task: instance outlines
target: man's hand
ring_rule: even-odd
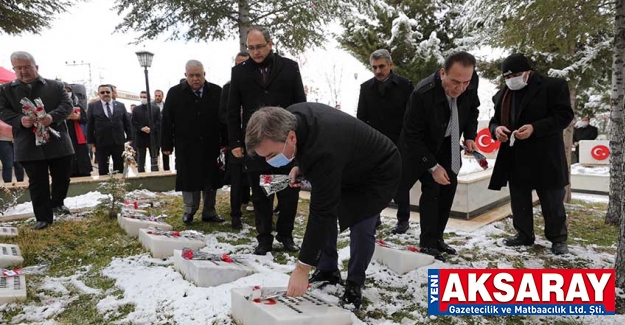
[[[147,134],[151,133],[150,132],[150,128],[147,126],[143,126],[145,127],[141,128],[141,131]]]
[[[22,123],[23,127],[28,128],[32,127],[36,120],[37,119],[27,116],[23,116],[21,119],[21,125]]]
[[[465,153],[469,154],[478,149],[476,144],[474,140],[466,140],[464,141],[464,145],[466,148]]]
[[[97,149],[96,151],[96,145],[94,144],[90,144],[91,148],[93,153],[96,153]]]
[[[291,186],[289,187],[301,187],[302,185],[301,183],[297,182],[297,178],[300,174],[299,168],[300,167],[296,166],[292,168],[289,174],[290,181],[289,185]]]
[[[579,143],[580,142],[574,142],[573,145],[574,147],[578,147]]]
[[[172,151],[162,151],[163,154],[167,155],[171,155],[172,153]]]
[[[76,120],[80,119],[80,113],[76,113],[75,112],[71,113],[68,117],[69,120]]]
[[[47,127],[48,126],[53,122],[53,119],[51,115],[47,114],[45,116],[41,118],[37,118],[37,122],[38,122]]]
[[[495,133],[497,140],[503,143],[507,141],[508,141],[508,134],[512,133],[511,132],[507,127],[504,126],[500,126],[496,128]]]
[[[515,138],[522,140],[529,138],[533,133],[534,129],[532,125],[531,124],[528,124],[524,125],[518,129],[516,135],[515,133]]]
[[[240,147],[238,147],[231,150],[231,151],[234,157],[238,158],[242,158],[243,156],[243,149]]]
[[[298,262],[295,268],[290,277],[287,289],[287,296],[297,297],[305,294],[308,288],[308,279],[311,266],[306,266]]]
[[[450,181],[445,169],[441,166],[439,166],[432,172],[432,176],[437,183],[441,185],[449,185]]]

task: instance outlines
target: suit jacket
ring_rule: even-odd
[[[139,105],[133,109],[131,120],[134,132],[134,140],[136,143],[137,147],[147,147],[150,145],[151,135],[152,131],[154,134],[155,147],[158,148],[161,124],[161,113],[159,108],[154,104],[151,105],[152,113],[152,126],[150,126],[149,116],[148,112],[147,105]],[[150,133],[146,133],[140,130],[146,126],[150,127]]]
[[[386,82],[382,84],[374,78],[372,78],[361,85],[357,113],[357,118],[368,124],[388,137],[396,144],[399,138],[401,132],[403,119],[407,103],[414,88],[412,81],[395,74],[391,73]],[[383,87],[382,91],[378,87]]]
[[[305,102],[306,98],[298,65],[296,62],[273,53],[268,59],[273,61],[270,67],[269,82],[264,86],[259,67],[252,58],[232,68],[232,72],[228,102],[228,138],[231,148],[244,147],[245,140],[244,136],[247,123],[254,112],[263,106],[277,106],[285,108],[295,103]],[[249,158],[246,164],[248,170],[257,171],[270,170],[271,168],[261,156],[253,159]]]
[[[299,257],[300,261],[312,265],[316,265],[331,227],[337,228],[337,219],[341,230],[380,213],[390,202],[399,184],[401,173],[401,158],[395,145],[384,135],[349,115],[326,105],[315,103],[299,103],[286,108],[297,117],[297,127],[296,131],[297,143],[296,158],[299,163],[300,170],[312,185],[309,218]]]
[[[3,121],[12,126],[12,130],[14,141],[14,161],[24,161],[47,160],[72,155],[74,151],[65,120],[73,112],[73,105],[61,82],[53,80],[41,78],[32,83],[32,89],[17,79],[0,87],[0,117]],[[32,101],[39,97],[42,101],[46,112],[53,117],[53,121],[50,127],[59,132],[60,138],[51,134],[49,142],[36,147],[35,136],[32,128],[24,128],[21,123],[21,118],[23,117],[21,99],[27,98]]]
[[[111,110],[113,114],[112,118],[108,117],[105,112],[101,101],[99,100],[89,104],[88,114],[87,129],[88,136],[87,137],[88,143],[95,144],[96,148],[100,146],[123,146],[126,141],[130,141],[132,138],[131,123],[128,117],[126,108],[123,103],[113,100],[111,101],[112,105]]]
[[[413,168],[414,175],[420,175],[437,164],[437,156],[450,156],[451,148],[447,146],[442,146],[451,115],[449,104],[442,85],[439,71],[421,81],[415,88],[410,97],[405,114],[399,148],[405,160],[404,168]],[[476,136],[479,112],[478,108],[480,104],[477,92],[479,78],[475,72],[466,91],[457,98],[460,136],[467,140],[474,140]]]
[[[180,191],[198,191],[205,190],[208,185],[217,188],[221,186],[218,181],[219,171],[216,163],[222,141],[222,137],[219,119],[219,110],[221,91],[221,87],[211,83],[205,82],[201,99],[194,93],[188,83],[184,82],[169,89],[163,112],[161,134],[161,145],[162,151],[173,151],[175,147],[176,157],[176,166],[177,172],[175,190]]]
[[[535,71],[528,82],[526,93],[521,102],[521,106],[516,125],[520,127],[526,124],[531,124],[534,129],[533,135],[524,140],[516,140],[513,147],[509,147],[509,141],[501,143],[488,189],[499,190],[505,186],[510,179],[518,186],[536,189],[561,189],[568,184],[569,178],[563,139],[563,131],[570,123],[574,116],[570,103],[570,98],[568,84],[564,79],[554,78],[543,76]],[[495,114],[491,120],[489,127],[494,139],[495,129],[501,125],[501,113],[503,96],[509,87],[505,86],[492,98],[495,105]]]

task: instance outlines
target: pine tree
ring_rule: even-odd
[[[76,1],[56,0],[13,0],[9,1],[0,1],[0,32],[4,32],[11,35],[17,35],[27,32],[38,34],[44,29],[50,28],[50,24],[53,20],[53,16],[65,12]]]
[[[110,173],[107,180],[99,184],[99,188],[101,193],[106,195],[106,197],[99,200],[99,203],[96,207],[96,212],[102,212],[107,214],[111,218],[116,218],[121,209],[123,203],[127,192],[126,188],[128,184],[123,177],[121,177],[115,173]]]

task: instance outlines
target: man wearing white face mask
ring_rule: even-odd
[[[147,102],[147,92],[143,91],[140,94],[141,104],[133,109],[131,122],[134,130],[135,130],[135,141],[137,148],[138,162],[137,160],[138,172],[145,172],[146,153],[146,149],[151,148],[151,132],[157,132],[153,136],[154,140],[158,139],[161,122],[161,114],[159,108],[153,103],[151,104],[152,120],[150,125]],[[158,171],[157,158],[158,160],[158,151],[154,152],[150,150],[151,162],[151,171]]]
[[[577,163],[579,160],[579,152],[577,151],[579,147],[579,141],[584,140],[595,140],[598,136],[598,131],[597,127],[590,125],[590,120],[588,116],[585,116],[575,124],[575,128],[573,138],[573,145],[576,150],[572,156],[572,163]]]
[[[518,234],[504,240],[505,246],[530,246],[534,244],[532,190],[536,190],[540,202],[545,223],[545,237],[552,242],[551,251],[557,255],[568,253],[567,239],[566,214],[563,203],[565,192],[564,188],[569,182],[568,172],[563,140],[563,131],[569,124],[573,118],[567,81],[561,79],[544,76],[532,70],[528,59],[522,54],[512,54],[502,62],[502,70],[506,85],[493,98],[496,113],[490,122],[490,132],[501,144],[489,186],[490,190],[499,190],[505,186],[509,186],[514,227]]]

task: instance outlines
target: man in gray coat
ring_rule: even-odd
[[[65,121],[73,111],[72,103],[61,82],[42,78],[38,73],[38,67],[32,55],[26,52],[14,52],[10,57],[17,79],[0,87],[0,119],[12,126],[14,138],[15,160],[22,164],[29,178],[29,190],[35,215],[37,222],[33,229],[44,229],[53,222],[53,213],[69,213],[69,209],[63,205],[69,185],[72,162],[72,156],[74,152]],[[33,102],[38,98],[42,100],[46,113],[45,117],[35,118],[27,116],[22,112],[23,105],[19,102],[25,98]],[[36,140],[33,128],[36,122],[57,131],[58,136],[51,134],[47,143],[36,145]],[[52,177],[51,192],[48,177]]]

